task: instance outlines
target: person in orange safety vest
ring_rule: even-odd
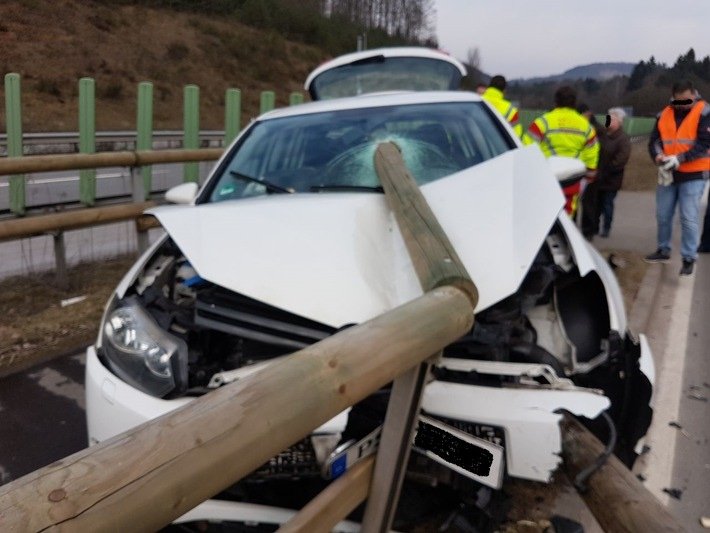
[[[710,173],[710,106],[700,98],[692,83],[688,80],[680,80],[672,86],[672,98],[670,104],[662,110],[649,140],[649,154],[659,168],[656,192],[657,251],[645,257],[646,262],[666,262],[670,259],[672,226],[675,209],[679,206],[681,226],[681,252],[682,261],[681,276],[692,274],[698,251],[700,201],[705,188],[705,181]]]

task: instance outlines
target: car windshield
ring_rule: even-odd
[[[251,127],[223,163],[206,191],[207,198],[202,201],[216,202],[259,195],[288,192],[307,193],[338,191],[381,191],[374,165],[374,153],[380,143],[391,141],[398,145],[408,168],[419,185],[425,184],[490,159],[512,148],[512,142],[479,101],[447,103],[406,105],[342,110],[286,117],[258,122]]]

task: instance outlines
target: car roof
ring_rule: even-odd
[[[410,57],[436,59],[447,62],[453,65],[458,69],[462,76],[466,76],[467,72],[466,67],[460,62],[445,52],[438,50],[422,47],[393,47],[389,48],[383,48],[373,49],[342,55],[337,57],[322,64],[310,73],[305,82],[304,89],[310,92],[310,86],[314,79],[324,72],[329,70],[361,61],[372,57],[381,56],[388,58],[393,57]]]
[[[311,102],[277,109],[261,115],[258,119],[260,121],[286,117],[333,111],[399,105],[409,105],[435,103],[464,102],[479,102],[483,100],[477,93],[462,91],[404,91],[402,92],[372,93],[359,96],[341,98]]]

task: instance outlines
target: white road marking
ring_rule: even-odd
[[[682,382],[685,362],[692,298],[695,281],[695,275],[679,278],[675,287],[669,287],[675,294],[669,312],[669,321],[667,325],[667,337],[658,368],[654,394],[654,418],[646,440],[650,450],[644,460],[643,472],[646,477],[645,486],[667,507],[670,502],[670,495],[662,491],[671,486],[678,429],[668,425],[678,421],[682,391]],[[675,263],[664,268],[668,269],[676,269]],[[666,302],[657,301],[656,305],[662,305]]]
[[[35,379],[40,386],[51,393],[61,396],[74,401],[81,409],[85,410],[85,399],[84,386],[68,378],[59,372],[50,368],[44,368],[39,371],[27,375],[32,379]]]

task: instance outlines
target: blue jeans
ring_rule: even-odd
[[[602,233],[607,234],[610,232],[614,211],[614,201],[618,191],[600,191],[599,196],[599,204],[600,218],[603,217],[602,228]]]
[[[701,179],[697,179],[667,186],[657,186],[656,197],[656,212],[658,228],[657,238],[658,248],[669,253],[671,249],[672,224],[676,206],[679,205],[681,228],[681,255],[683,259],[691,261],[697,259],[697,250],[699,238],[699,216],[700,200],[704,191],[705,181]]]

